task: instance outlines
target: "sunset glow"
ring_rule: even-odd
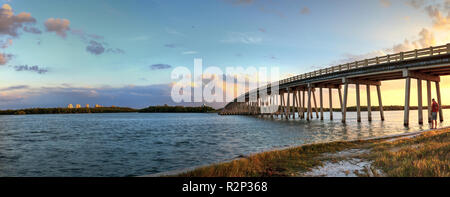
[[[173,82],[170,76],[172,69],[182,66],[192,69],[194,58],[203,58],[204,67],[215,66],[223,70],[227,67],[280,67],[281,78],[300,74],[342,63],[420,48],[445,44],[450,42],[449,0],[427,2],[407,0],[397,1],[374,0],[366,1],[349,0],[341,1],[279,1],[254,0],[244,1],[230,0],[200,1],[194,5],[184,2],[158,1],[89,1],[85,0],[66,2],[52,0],[34,1],[3,1],[0,22],[1,49],[0,54],[0,109],[11,109],[37,107],[61,107],[73,102],[138,107],[152,105],[175,104],[169,96]],[[384,105],[402,105],[404,80],[383,82]],[[450,78],[443,76],[441,86],[444,106],[450,103]],[[350,105],[354,105],[354,90],[350,89]],[[415,105],[417,94],[412,94],[411,105]],[[226,103],[211,103],[217,109]],[[188,105],[199,105],[202,103],[192,103]]]

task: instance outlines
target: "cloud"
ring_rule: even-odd
[[[175,44],[165,44],[164,47],[171,48],[175,48],[178,46]]]
[[[407,3],[405,4],[412,6],[414,8],[418,9],[422,7],[423,5],[424,7],[425,1],[426,0],[409,0],[405,2]]]
[[[421,10],[423,7],[423,9],[428,15],[432,20],[433,26],[434,29],[439,30],[450,30],[450,0],[439,1],[442,3],[435,3],[437,2],[433,0],[431,4],[427,4],[426,5],[425,0],[407,0],[406,4],[413,7],[413,8]]]
[[[425,9],[427,13],[432,19],[433,24],[435,29],[443,29],[450,30],[450,8],[446,16],[443,14],[439,8],[441,8],[440,4],[436,6],[430,5],[425,8]]]
[[[12,86],[5,88],[0,89],[0,91],[9,91],[18,90],[27,89],[30,87],[27,85],[20,85],[16,86]]]
[[[87,33],[80,29],[73,29],[75,30],[71,30],[71,34],[77,36],[84,41],[91,40],[103,40],[104,38],[103,36],[95,34],[91,34]]]
[[[7,48],[13,44],[13,40],[12,39],[8,39],[5,41],[0,41],[0,48],[4,49]]]
[[[172,66],[167,64],[154,64],[149,67],[153,70],[159,70],[168,69],[172,68]]]
[[[304,7],[300,10],[300,14],[304,14],[302,15],[309,14],[310,13],[310,9],[308,7]]]
[[[384,56],[391,53],[398,53],[412,50],[417,49],[425,48],[436,45],[436,40],[434,34],[424,27],[418,34],[419,38],[411,41],[407,39],[402,43],[396,44],[391,48],[387,48],[382,50],[378,50],[362,54],[357,55],[348,53],[343,55],[342,59],[332,62],[331,65],[343,64],[372,58],[379,56]]]
[[[16,15],[14,15],[14,13],[10,5],[8,4],[3,4],[3,5],[0,9],[0,35],[8,35],[13,37],[17,37],[18,35],[18,29],[26,25],[36,24],[36,19],[32,17],[30,13],[23,12]]]
[[[188,55],[195,54],[199,53],[196,51],[185,51],[181,53],[184,55]]]
[[[225,1],[234,5],[248,5],[254,3],[254,0],[225,0]]]
[[[12,54],[8,54],[0,53],[0,66],[3,65],[7,64],[10,59],[12,59],[13,55]]]
[[[20,65],[16,65],[18,66],[14,66],[15,71],[24,71],[35,72],[39,74],[44,74],[48,72],[48,69],[44,68],[40,68],[39,66],[35,65],[36,66]]]
[[[86,48],[86,51],[94,55],[100,55],[106,52],[107,53],[121,54],[125,54],[125,51],[119,48],[106,48],[105,49],[104,44],[101,43],[93,40],[91,40]]]
[[[391,4],[390,0],[379,0],[381,5],[384,7],[390,7],[391,5]]]
[[[165,29],[168,34],[170,34],[180,36],[184,36],[186,35],[182,33],[173,29],[167,28]]]
[[[109,48],[105,51],[109,53],[121,54],[125,54],[125,51],[121,49],[117,48]]]
[[[33,27],[25,27],[27,26],[23,27],[23,30],[26,32],[34,34],[40,34],[43,32],[37,28]]]
[[[65,38],[67,35],[67,31],[71,30],[70,29],[70,21],[66,19],[52,18],[47,19],[47,20],[44,25],[45,25],[47,32],[54,32],[59,36],[63,38]]]
[[[360,61],[366,59],[368,59],[379,56],[383,56],[387,55],[386,51],[382,50],[376,50],[378,51],[374,51],[363,54],[357,54],[345,53],[342,58],[336,61],[334,61],[329,65],[336,65],[354,62],[356,61]],[[318,66],[317,68],[319,68]]]
[[[105,49],[101,43],[91,40],[89,43],[90,44],[86,47],[86,51],[92,54],[96,55],[100,55],[104,53],[105,51]]]
[[[230,33],[227,39],[223,40],[222,41],[222,42],[227,43],[235,43],[252,44],[257,44],[262,42],[262,37],[254,35],[251,33],[247,33],[233,32],[231,33]]]
[[[429,47],[435,45],[436,45],[436,40],[434,34],[427,29],[423,28],[419,34],[419,39],[413,41],[405,40],[403,43],[395,45],[394,46],[392,50],[393,53],[397,53],[405,51]]]

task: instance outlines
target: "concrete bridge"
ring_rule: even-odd
[[[440,89],[440,76],[450,75],[450,44],[446,45],[426,48],[358,61],[322,69],[278,81],[277,87],[269,84],[246,93],[238,97],[224,107],[220,115],[256,115],[273,117],[280,116],[287,119],[296,118],[295,113],[299,113],[297,118],[309,120],[313,119],[315,111],[316,118],[324,119],[323,91],[328,89],[330,119],[333,119],[332,106],[332,96],[337,93],[340,103],[342,114],[342,122],[346,124],[346,119],[349,84],[356,84],[356,101],[357,121],[361,123],[360,86],[366,86],[367,100],[368,120],[372,122],[371,90],[371,85],[376,87],[381,118],[384,122],[384,116],[381,91],[381,81],[401,79],[405,79],[404,125],[409,126],[410,99],[412,79],[416,80],[418,85],[418,123],[423,125],[422,81],[426,81],[428,119],[431,123],[431,83],[435,83],[437,99],[440,107],[439,112],[439,118],[442,123],[443,119]],[[319,103],[315,98],[318,89]],[[268,92],[261,97],[259,92]],[[271,88],[278,87],[277,91]]]

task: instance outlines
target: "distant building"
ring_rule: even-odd
[[[101,108],[102,106],[98,104],[95,104],[95,108]]]
[[[86,108],[90,108],[90,105],[88,104],[86,104]]]
[[[68,107],[69,109],[73,109],[73,105],[71,104],[69,104]]]
[[[77,109],[82,107],[81,106],[80,104],[76,104],[76,107]]]

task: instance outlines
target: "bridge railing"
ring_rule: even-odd
[[[421,49],[417,49],[410,51],[393,54],[389,54],[385,56],[376,57],[369,59],[342,64],[322,69],[317,70],[299,75],[294,76],[289,78],[278,81],[279,85],[281,85],[295,81],[302,80],[323,75],[344,71],[349,70],[371,66],[387,63],[397,62],[433,56],[445,54],[450,54],[450,42],[449,44],[438,46],[425,48]],[[260,89],[270,88],[273,84],[269,84],[265,87],[262,87],[249,91],[249,93],[253,93]],[[245,94],[238,97],[238,98],[246,95]]]
[[[450,54],[450,42],[449,44],[440,46],[432,47],[421,49],[411,50],[413,51],[402,52],[395,54],[389,54],[385,56],[375,57],[376,58],[367,59],[339,65],[327,68],[317,70],[307,73],[295,76],[285,79],[279,81],[280,85],[291,82],[319,76],[327,74],[360,68],[365,67],[377,65],[379,64],[396,62],[420,58],[432,56],[444,54]],[[271,84],[268,84],[267,87],[271,87]]]

